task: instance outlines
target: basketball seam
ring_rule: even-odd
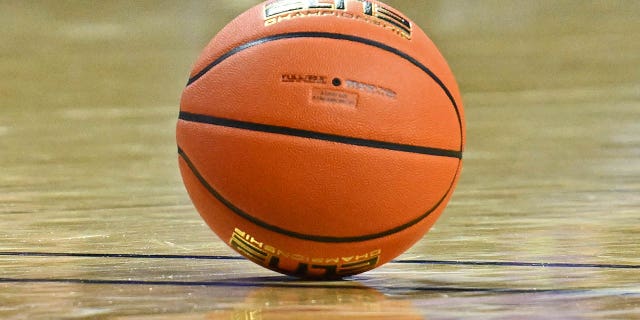
[[[383,141],[351,137],[306,130],[299,129],[281,126],[269,125],[257,123],[235,120],[185,112],[180,112],[179,119],[184,121],[211,125],[227,127],[253,131],[276,134],[298,137],[344,144],[358,146],[404,152],[462,159],[462,152],[453,150],[412,145],[387,142]]]
[[[305,240],[327,243],[336,243],[359,242],[372,240],[395,234],[411,227],[422,221],[438,208],[452,191],[454,187],[456,179],[460,169],[459,163],[450,185],[443,197],[438,200],[436,204],[425,213],[414,219],[404,224],[379,233],[359,236],[341,237],[314,235],[305,234],[285,229],[256,218],[238,207],[219,193],[202,175],[188,156],[183,149],[178,146],[178,154],[183,160],[195,177],[206,190],[210,194],[237,215],[256,225],[271,231],[295,238]]]
[[[250,41],[235,47],[214,60],[188,80],[187,87],[195,82],[206,74],[213,68],[228,58],[240,52],[252,47],[269,42],[286,39],[301,38],[322,38],[355,42],[375,47],[396,55],[406,60],[426,73],[444,92],[454,107],[460,130],[460,150],[462,151],[464,147],[464,135],[461,115],[458,105],[449,89],[435,73],[419,61],[403,51],[374,40],[351,35],[323,32],[293,32],[273,35]]]

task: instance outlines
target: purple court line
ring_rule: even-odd
[[[323,288],[347,290],[367,290],[376,289],[375,287],[371,287],[359,285],[352,285],[349,281],[345,281],[340,285],[329,285],[318,282],[303,283],[298,281],[287,282],[287,279],[296,279],[282,277],[269,281],[245,281],[231,280],[209,281],[168,281],[120,279],[90,279],[68,278],[4,278],[0,277],[0,283],[12,283],[16,284],[23,283],[75,284],[92,285],[134,285],[157,286],[202,287],[235,287],[258,288],[262,287],[277,288],[308,288],[312,289]],[[567,288],[547,289],[527,288],[523,289],[511,288],[462,287],[452,286],[410,286],[406,287],[398,286],[391,286],[377,289],[387,291],[407,291],[440,292],[479,293],[506,294],[536,294],[540,293],[555,294],[571,294],[588,293],[597,289],[583,288],[577,289]],[[617,295],[633,294],[624,292]]]
[[[394,260],[391,262],[402,264],[414,264],[437,265],[449,265],[494,266],[506,266],[529,267],[539,267],[562,268],[600,268],[623,269],[640,269],[640,265],[618,264],[605,264],[583,263],[558,263],[536,262],[526,262],[504,261],[470,261],[448,260],[417,260],[412,259],[408,260]]]
[[[405,260],[392,260],[391,263],[400,264],[439,265],[454,265],[477,266],[503,266],[526,267],[568,268],[591,268],[614,269],[640,269],[640,265],[620,264],[603,264],[581,263],[558,263],[536,262],[498,261],[471,261],[449,260],[433,260],[407,259]],[[77,257],[100,258],[120,258],[143,259],[182,259],[205,260],[245,260],[245,258],[240,256],[208,255],[181,255],[159,254],[125,254],[103,253],[73,253],[51,252],[0,252],[0,256],[48,257]]]
[[[78,257],[101,258],[121,258],[144,259],[184,259],[207,260],[244,260],[245,258],[238,256],[220,256],[212,255],[208,256],[202,255],[181,255],[159,254],[127,254],[105,253],[74,253],[52,252],[0,252],[0,256],[15,256],[38,257]]]

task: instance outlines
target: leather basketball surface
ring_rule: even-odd
[[[211,228],[234,249],[260,265],[282,273],[311,278],[334,278],[359,273],[381,265],[402,253],[423,236],[442,212],[452,194],[461,169],[465,130],[462,104],[455,80],[445,60],[422,30],[398,11],[383,3],[372,1],[294,1],[282,0],[263,3],[240,15],[216,35],[198,58],[182,96],[177,132],[180,167],[186,187],[196,208]]]

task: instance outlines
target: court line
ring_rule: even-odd
[[[640,269],[640,265],[620,264],[604,264],[582,263],[557,263],[535,262],[499,261],[470,261],[448,260],[401,259],[403,260],[392,260],[391,263],[400,264],[439,265],[491,266],[537,267],[562,268],[591,268],[614,269]],[[246,260],[246,258],[239,256],[209,255],[183,255],[161,254],[128,254],[106,253],[75,253],[53,252],[0,252],[0,256],[48,257],[78,257],[95,258],[120,258],[143,259],[182,259],[205,260]]]
[[[246,258],[239,256],[225,256],[207,255],[209,256],[201,255],[182,255],[160,254],[129,254],[107,253],[75,253],[53,252],[0,252],[0,256],[17,256],[40,257],[76,257],[99,258],[121,258],[144,259],[183,259],[206,260],[246,260]]]
[[[640,269],[640,265],[616,264],[605,264],[583,263],[557,263],[535,262],[498,261],[468,261],[446,260],[393,260],[394,263],[405,264],[419,264],[442,265],[466,265],[489,266],[505,266],[528,267],[542,267],[565,268],[600,268],[623,269]]]
[[[582,289],[570,288],[547,289],[527,288],[518,289],[514,288],[459,287],[449,286],[426,286],[422,287],[414,286],[393,286],[383,287],[356,285],[352,285],[347,282],[343,285],[338,285],[324,284],[321,282],[286,282],[286,280],[281,280],[269,282],[226,280],[214,281],[169,281],[117,279],[90,279],[68,278],[0,278],[0,283],[26,283],[30,284],[37,283],[78,284],[91,285],[134,285],[157,286],[200,287],[246,287],[250,288],[254,287],[281,288],[293,288],[359,290],[400,291],[447,292],[480,293],[524,294],[539,293],[569,294],[584,293],[589,293],[599,288],[586,288]],[[628,293],[626,292],[622,292],[617,295],[623,295]],[[634,292],[627,292],[633,294]]]

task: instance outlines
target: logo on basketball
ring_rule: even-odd
[[[256,263],[272,269],[281,270],[286,274],[287,269],[281,269],[280,263],[296,264],[297,266],[294,273],[299,276],[303,276],[311,275],[310,270],[323,270],[323,276],[329,278],[333,278],[346,275],[364,272],[375,268],[378,264],[381,251],[380,249],[358,255],[345,256],[341,257],[311,257],[296,253],[287,252],[258,240],[249,234],[235,227],[233,235],[229,241],[229,245],[238,252]]]
[[[300,74],[286,73],[281,75],[281,82],[300,82],[305,83],[326,84],[327,82],[328,77],[319,75],[307,74]]]
[[[410,39],[412,34],[412,26],[411,22],[399,13],[392,10],[380,3],[369,1],[357,0],[361,6],[361,10],[355,14],[349,10],[349,2],[344,0],[279,0],[264,5],[265,26],[268,26],[292,19],[316,16],[334,16],[357,20],[376,25],[391,31],[404,38]]]

